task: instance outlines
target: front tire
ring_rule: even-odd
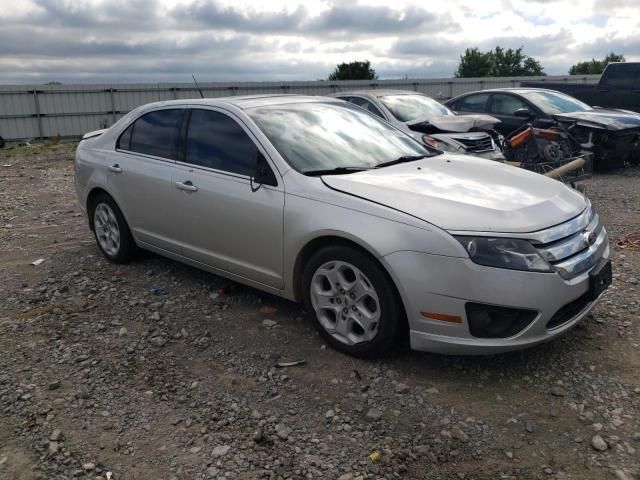
[[[323,338],[336,349],[345,353],[356,356],[366,356],[380,354],[391,348],[394,344],[404,317],[403,308],[391,279],[378,263],[360,250],[347,246],[337,245],[324,248],[315,253],[306,264],[302,278],[303,298],[306,310],[311,314],[315,326]]]
[[[133,239],[129,228],[121,211],[112,198],[104,194],[100,194],[93,203],[92,218],[94,235],[97,243],[104,256],[111,262],[121,264],[128,263],[133,257],[137,248]]]

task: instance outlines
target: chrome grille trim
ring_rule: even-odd
[[[589,203],[586,208],[581,214],[569,221],[544,230],[528,234],[528,237],[535,242],[542,244],[547,244],[567,237],[583,230],[588,226],[596,214]]]
[[[592,219],[588,226],[583,230],[578,232],[567,238],[554,243],[546,247],[539,248],[547,261],[552,262],[560,261],[589,247],[588,241],[585,235],[588,232],[593,232],[598,236],[602,228],[597,213]]]
[[[568,258],[568,259],[552,265],[564,279],[568,279],[572,278],[588,270],[598,262],[606,251],[608,247],[608,236],[606,231],[603,227],[594,244],[587,249],[578,254]]]

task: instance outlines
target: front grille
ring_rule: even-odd
[[[565,305],[558,310],[549,321],[546,326],[547,329],[551,329],[556,328],[566,323],[577,316],[581,312],[585,309],[592,299],[589,291],[577,299]]]
[[[600,222],[599,218],[595,211],[590,208],[577,218],[548,231],[552,233],[544,243],[534,244],[541,254],[563,278],[570,279],[590,269],[600,260],[608,246],[608,237],[605,229]]]
[[[490,136],[486,134],[486,136],[470,138],[460,137],[462,138],[455,138],[455,140],[465,145],[468,151],[472,152],[476,152],[491,151],[495,149],[494,145]]]

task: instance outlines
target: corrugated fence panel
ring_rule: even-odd
[[[10,85],[0,86],[0,135],[8,140],[48,137],[77,137],[86,132],[110,126],[130,110],[147,103],[176,99],[199,98],[200,94],[194,83],[152,83],[148,84],[40,85]],[[217,97],[262,94],[287,94],[326,95],[342,91],[368,89],[397,89],[421,92],[439,100],[444,100],[466,92],[491,88],[517,87],[521,81],[535,81],[597,83],[599,75],[582,76],[486,78],[414,79],[358,81],[255,82],[235,83],[199,83],[205,97]]]

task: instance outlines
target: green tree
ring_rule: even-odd
[[[328,80],[332,81],[339,80],[372,80],[377,79],[377,75],[375,71],[371,66],[370,61],[356,61],[348,63],[342,63],[336,66],[334,72],[329,75]]]
[[[600,74],[609,63],[616,62],[625,62],[626,60],[623,55],[612,52],[606,55],[604,59],[600,60],[592,59],[588,61],[579,62],[573,65],[569,70],[570,75]]]
[[[467,48],[464,54],[460,56],[460,61],[455,76],[459,78],[468,77],[493,77],[516,76],[528,76],[545,75],[544,70],[539,61],[534,58],[523,53],[523,46],[516,49],[504,49],[497,45],[495,49],[483,52],[476,48]]]

